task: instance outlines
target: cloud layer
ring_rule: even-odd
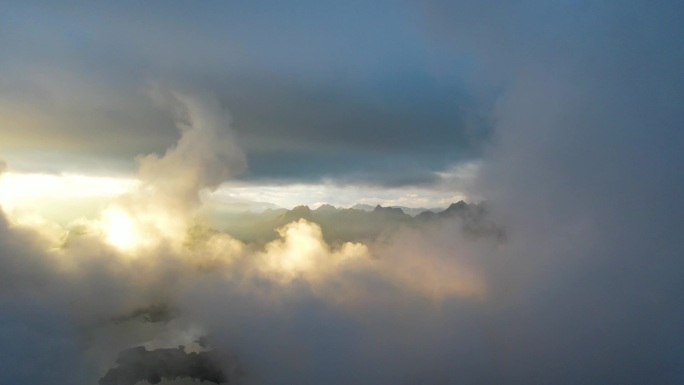
[[[681,172],[684,114],[678,103],[684,99],[681,6],[675,2],[618,4],[524,2],[515,6],[500,1],[497,6],[466,1],[457,3],[432,2],[423,10],[434,44],[474,57],[481,65],[475,83],[484,90],[503,79],[508,83],[491,115],[496,127],[486,149],[474,191],[488,200],[490,220],[506,228],[506,237],[472,237],[458,217],[427,226],[399,226],[363,243],[326,242],[320,226],[305,219],[280,226],[278,238],[263,245],[245,243],[195,220],[200,188],[211,188],[244,168],[244,160],[218,104],[193,98],[171,98],[170,104],[180,108],[180,140],[163,154],[139,158],[141,188],[111,203],[115,221],[105,215],[67,230],[43,224],[28,227],[0,214],[0,383],[94,384],[114,367],[118,353],[137,346],[199,355],[211,349],[222,369],[233,368],[237,358],[246,384],[292,383],[361,384],[417,383],[550,384],[680,384],[684,379],[681,326],[684,322],[682,241],[684,176]],[[137,317],[141,309],[175,309],[169,317]],[[143,237],[121,243],[111,237],[132,228]]]
[[[410,309],[412,303],[430,308],[446,298],[462,298],[468,302],[479,302],[486,296],[486,284],[465,243],[457,247],[465,253],[455,259],[447,253],[424,250],[431,242],[428,233],[389,234],[376,244],[344,243],[328,245],[318,225],[302,219],[279,228],[279,238],[262,246],[242,243],[229,235],[192,222],[194,210],[199,207],[198,190],[211,186],[244,163],[238,150],[236,161],[213,163],[225,148],[214,134],[224,124],[217,110],[201,105],[181,124],[181,139],[163,155],[140,158],[140,187],[112,201],[98,220],[82,221],[65,230],[40,222],[28,226],[2,219],[3,302],[2,313],[8,317],[4,325],[10,331],[18,320],[27,333],[38,333],[46,345],[22,345],[23,333],[5,334],[2,341],[8,355],[21,358],[33,354],[44,359],[31,374],[21,366],[7,367],[2,375],[9,380],[84,383],[116,381],[129,365],[145,367],[146,358],[136,365],[126,352],[119,360],[122,368],[110,370],[119,351],[141,345],[154,349],[183,345],[201,352],[204,348],[197,339],[208,338],[224,368],[233,367],[235,355],[245,362],[245,382],[274,381],[285,378],[305,381],[328,378],[333,360],[359,355],[364,344],[353,343],[328,357],[321,354],[341,342],[348,333],[368,333],[362,319],[380,309],[380,313],[368,319],[372,331],[378,326],[373,318]],[[170,317],[135,317],[141,310],[160,307],[177,309]],[[180,375],[175,371],[166,375],[151,368],[142,370],[153,378]],[[40,320],[46,312],[56,324],[47,329]],[[178,98],[185,111],[196,104]],[[457,222],[448,232],[460,233]],[[55,349],[74,354],[54,355]],[[388,309],[377,308],[386,301],[390,304]],[[411,237],[411,246],[400,243]],[[29,311],[16,310],[16,303]]]

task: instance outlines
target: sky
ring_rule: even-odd
[[[4,2],[0,24],[0,382],[19,384],[125,384],[158,379],[133,369],[144,366],[167,384],[186,384],[207,374],[188,372],[191,360],[207,359],[231,381],[248,384],[300,383],[305,384],[681,384],[684,380],[684,307],[680,298],[684,290],[684,155],[684,23],[684,7],[678,1],[428,1],[299,1],[165,2]],[[331,239],[315,220],[298,219],[274,229],[274,240],[252,244],[202,222],[197,213],[222,203],[256,211],[277,207],[370,204],[442,208],[460,200],[481,204],[475,215],[393,226],[375,238]],[[496,237],[466,231],[471,221],[496,224],[506,236]],[[154,357],[165,357],[167,365],[154,365]]]
[[[72,173],[99,176],[128,176],[136,170],[135,156],[162,151],[176,141],[177,133],[173,108],[160,101],[159,92],[183,92],[215,99],[230,117],[230,123],[248,160],[248,166],[238,179],[253,186],[310,185],[361,186],[375,190],[424,187],[430,191],[445,183],[440,173],[478,159],[493,124],[487,112],[495,100],[497,84],[472,90],[474,64],[467,53],[453,50],[430,33],[430,10],[419,4],[388,2],[334,4],[315,2],[267,2],[216,2],[199,7],[181,2],[143,4],[127,3],[92,6],[78,2],[9,4],[2,21],[3,71],[3,141],[0,149],[6,162],[17,172]]]

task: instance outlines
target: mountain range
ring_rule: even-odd
[[[203,218],[210,227],[227,233],[245,242],[262,243],[278,238],[277,229],[301,219],[318,224],[326,241],[334,243],[350,241],[361,242],[377,239],[380,235],[395,231],[403,226],[420,227],[425,228],[448,221],[460,221],[463,232],[473,236],[493,236],[499,238],[504,236],[503,228],[490,220],[486,204],[470,204],[460,201],[443,210],[427,209],[409,209],[415,216],[409,215],[403,207],[385,207],[378,205],[371,209],[369,205],[357,205],[350,208],[339,208],[326,204],[312,210],[307,206],[298,206],[291,209],[267,209],[261,212],[248,211],[239,213],[214,211],[204,214]]]

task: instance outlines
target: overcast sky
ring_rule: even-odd
[[[113,2],[106,5],[83,2],[43,2],[6,4],[0,17],[2,128],[1,153],[14,170],[89,173],[125,173],[135,170],[134,156],[164,150],[178,138],[173,114],[150,96],[156,86],[216,98],[229,115],[249,164],[241,179],[312,183],[324,179],[336,182],[394,186],[434,185],[441,179],[436,173],[480,157],[493,122],[490,116],[499,83],[476,88],[473,82],[477,62],[465,51],[456,49],[433,32],[432,11],[419,2],[261,2],[238,1],[197,4],[184,2]]]

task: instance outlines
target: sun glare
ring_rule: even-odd
[[[0,196],[10,199],[25,198],[38,198],[48,195],[54,197],[66,197],[113,196],[119,195],[128,191],[136,184],[136,180],[120,178],[87,176],[71,174],[52,175],[48,174],[35,174],[5,173],[0,179]]]
[[[64,174],[59,175],[22,173],[5,173],[0,176],[0,204],[7,213],[15,209],[22,210],[28,210],[49,219],[65,222],[86,216],[93,215],[97,208],[105,202],[134,189],[138,182],[132,179]]]
[[[120,249],[131,249],[140,243],[141,239],[138,233],[136,224],[132,217],[121,209],[112,208],[105,211],[102,216],[103,228],[107,242]]]

